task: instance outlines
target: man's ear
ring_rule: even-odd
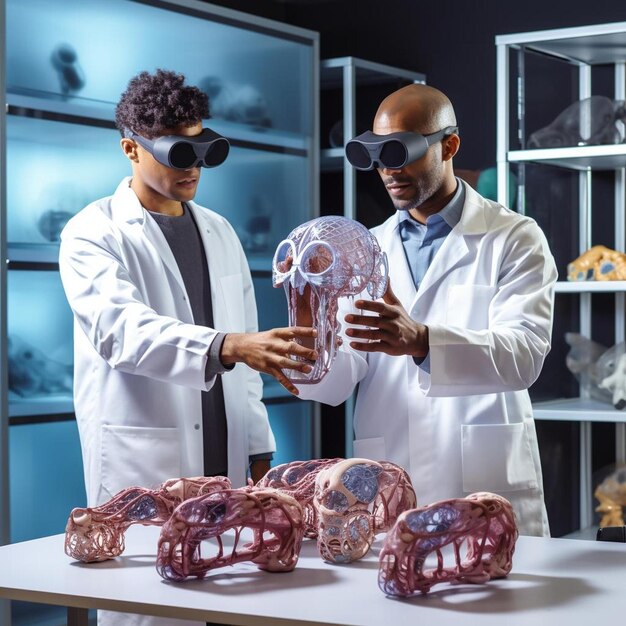
[[[460,147],[460,139],[459,135],[455,134],[451,134],[443,139],[442,145],[443,145],[442,157],[445,162],[453,158],[457,153]]]
[[[138,162],[138,147],[136,142],[131,139],[127,138],[121,138],[120,145],[123,152],[128,159],[134,162]]]

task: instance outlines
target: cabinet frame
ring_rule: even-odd
[[[578,209],[578,253],[582,254],[592,246],[591,217],[592,208],[591,173],[595,170],[613,170],[615,174],[614,199],[615,237],[613,244],[616,250],[626,250],[626,144],[604,145],[524,150],[510,150],[510,54],[518,54],[518,96],[516,104],[518,113],[518,136],[524,141],[524,84],[526,79],[523,56],[526,51],[534,52],[574,66],[578,73],[578,99],[592,96],[592,67],[596,65],[614,65],[614,99],[626,99],[626,22],[612,23],[496,36],[497,72],[497,164],[498,202],[507,205],[510,163],[542,163],[578,171],[579,204]],[[579,469],[580,491],[580,528],[585,529],[592,525],[593,511],[589,508],[592,501],[592,422],[614,422],[616,463],[626,463],[626,413],[590,399],[581,388],[579,398],[538,403],[533,406],[535,419],[573,421],[580,422],[580,450]],[[579,294],[580,333],[591,338],[591,294],[599,292],[615,292],[615,344],[625,340],[624,329],[626,282],[615,281],[608,283],[558,281],[555,292]],[[523,214],[525,210],[523,193],[519,193],[517,211]]]

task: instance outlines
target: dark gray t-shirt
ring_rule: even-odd
[[[150,212],[162,231],[174,255],[185,285],[195,324],[207,327],[214,328],[210,280],[207,260],[201,237],[191,211],[183,205],[184,211],[182,216],[170,216],[158,213]],[[225,370],[219,361],[219,350],[225,334],[219,334],[211,348],[207,370],[211,374],[218,373],[215,383],[208,392],[202,392],[204,471],[205,476],[227,474],[227,425],[222,382],[220,374]]]

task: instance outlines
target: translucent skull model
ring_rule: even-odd
[[[162,526],[181,502],[196,496],[230,488],[231,484],[227,477],[171,478],[154,490],[138,487],[132,487],[122,490],[109,501],[98,507],[73,509],[66,524],[65,551],[68,556],[86,563],[104,561],[121,555],[125,547],[124,535],[127,528],[134,524]]]
[[[484,492],[472,494],[464,498],[446,500],[424,507],[404,512],[386,537],[379,558],[379,586],[384,593],[391,596],[408,596],[418,592],[427,593],[435,584],[447,582],[452,583],[483,583],[493,578],[505,577],[511,570],[514,550],[518,532],[511,504],[499,495]],[[450,567],[445,567],[444,549],[447,545],[451,551],[448,555],[455,562]],[[428,569],[426,559],[433,556],[433,568]],[[464,543],[466,547],[465,560],[461,561],[461,550]]]
[[[225,490],[185,501],[175,509],[170,518],[162,527],[158,544],[157,569],[163,578],[180,582],[188,577],[202,578],[211,570],[244,561],[252,561],[260,569],[273,572],[285,572],[293,570],[298,560],[304,531],[302,506],[292,497],[275,489],[261,489],[253,487]],[[226,553],[222,534],[234,530],[234,544],[230,552]],[[253,535],[252,542],[240,545],[241,535],[244,528],[252,529]],[[217,548],[213,554],[201,554],[208,549],[209,539],[214,541],[210,548]]]
[[[311,372],[307,374],[289,371],[289,375],[294,382],[305,383],[315,383],[320,381],[328,371],[337,351],[340,325],[337,319],[338,297],[359,295],[366,289],[373,300],[382,297],[387,287],[388,267],[386,255],[382,252],[376,239],[361,223],[339,216],[325,216],[305,223],[294,229],[287,238],[278,245],[273,259],[273,282],[275,286],[282,284],[286,292],[289,310],[289,325],[294,326],[300,325],[298,318],[298,295],[303,296],[310,291],[309,305],[314,327],[318,331],[315,343],[319,356]]]

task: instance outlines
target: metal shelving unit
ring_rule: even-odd
[[[497,36],[497,126],[498,198],[504,205],[508,197],[509,173],[510,164],[535,163],[578,171],[578,205],[574,218],[578,220],[578,249],[572,251],[572,259],[592,247],[591,219],[592,211],[592,171],[615,171],[614,200],[615,236],[613,241],[605,241],[606,245],[621,251],[626,250],[626,143],[614,145],[588,145],[542,149],[525,149],[525,91],[532,78],[525,70],[525,54],[537,54],[575,69],[578,82],[578,100],[592,96],[592,70],[597,66],[613,66],[614,98],[620,101],[626,99],[626,22],[613,23]],[[611,422],[616,424],[616,461],[626,463],[626,414],[589,398],[581,387],[580,397],[554,400],[533,405],[536,419],[571,421],[580,422],[580,524],[583,529],[591,525],[593,515],[589,504],[592,500],[591,453],[591,422]],[[591,299],[593,293],[610,292],[615,294],[614,324],[615,344],[624,341],[626,335],[624,322],[626,282],[558,282],[556,293],[579,295],[580,334],[591,337],[592,328]],[[510,112],[510,95],[513,84],[517,89],[517,129],[511,129]],[[512,130],[517,130],[518,149],[511,149]],[[521,212],[525,211],[523,188],[517,208]],[[510,77],[512,65],[517,68],[516,83]]]
[[[355,57],[348,56],[322,60],[320,64],[320,90],[342,89],[343,119],[343,145],[356,135],[357,86],[382,85],[401,81],[407,83],[426,83],[425,74],[369,61]],[[320,172],[343,172],[343,216],[353,219],[357,218],[356,204],[357,192],[356,170],[348,163],[343,146],[321,150],[320,157]],[[354,395],[345,402],[345,458],[352,456],[352,419],[355,399]]]

